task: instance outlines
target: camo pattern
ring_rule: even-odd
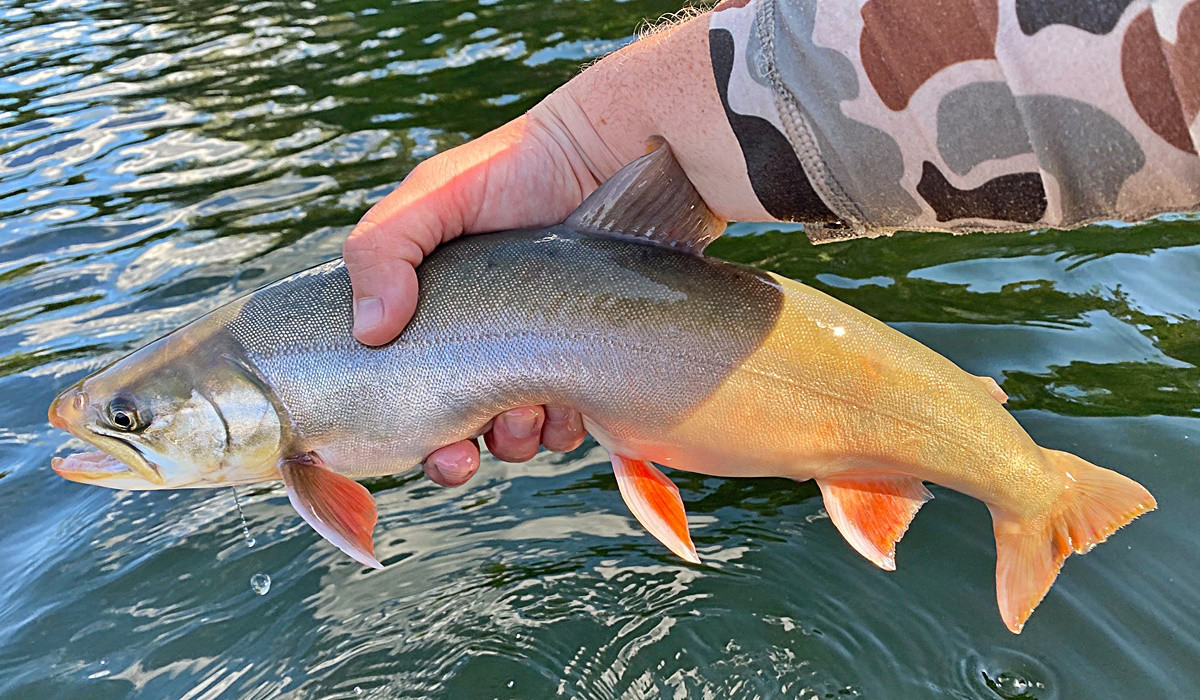
[[[1139,220],[1162,212],[1200,210],[1200,0],[730,0],[717,6],[709,21],[710,53],[722,102],[745,155],[751,182],[765,209],[779,220],[802,221],[814,241],[885,235],[898,229],[960,232],[1078,226],[1098,220]]]

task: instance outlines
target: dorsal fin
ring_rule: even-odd
[[[669,146],[660,139],[653,150],[623,167],[596,190],[565,220],[564,224],[577,230],[629,237],[695,253],[699,253],[724,230],[726,223],[709,210],[673,155]]]

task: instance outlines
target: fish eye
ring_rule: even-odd
[[[121,431],[131,432],[142,429],[145,425],[142,417],[133,401],[125,397],[117,397],[110,402],[107,409],[108,419],[112,426]]]

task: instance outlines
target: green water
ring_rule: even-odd
[[[58,390],[121,354],[248,289],[336,255],[348,227],[418,161],[519,114],[595,57],[630,40],[641,19],[675,9],[674,2],[253,2],[0,1],[0,695],[8,697],[599,697],[1187,697],[1200,688],[1200,558],[1195,514],[1200,508],[1195,442],[1200,441],[1200,222],[1184,218],[1131,227],[957,238],[917,235],[812,248],[801,235],[770,226],[737,226],[712,252],[779,272],[822,288],[927,343],[970,371],[999,378],[1019,421],[1044,445],[1072,451],[1133,476],[1156,493],[1161,507],[1086,557],[1074,557],[1022,635],[1009,635],[995,610],[991,524],[983,504],[938,487],[899,548],[899,572],[879,572],[848,547],[824,515],[817,488],[778,480],[729,480],[676,473],[705,567],[685,566],[639,530],[622,503],[604,453],[590,442],[567,456],[543,454],[525,466],[486,462],[470,486],[446,491],[413,474],[370,482],[381,511],[376,543],[388,569],[368,572],[323,542],[294,514],[280,488],[248,488],[242,496],[255,548],[245,547],[230,492],[120,493],[64,482],[47,465],[74,444],[45,423],[45,408]],[[253,593],[249,579],[261,571],[273,579],[266,596]]]

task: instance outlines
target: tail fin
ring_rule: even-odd
[[[1065,559],[1072,553],[1085,554],[1122,526],[1156,507],[1156,501],[1144,487],[1125,476],[1097,466],[1069,453],[1045,449],[1046,458],[1065,472],[1068,482],[1057,503],[1046,512],[1033,518],[1021,518],[991,506],[997,550],[997,597],[1002,618],[1012,633],[1020,633],[1026,621],[1053,583]]]

